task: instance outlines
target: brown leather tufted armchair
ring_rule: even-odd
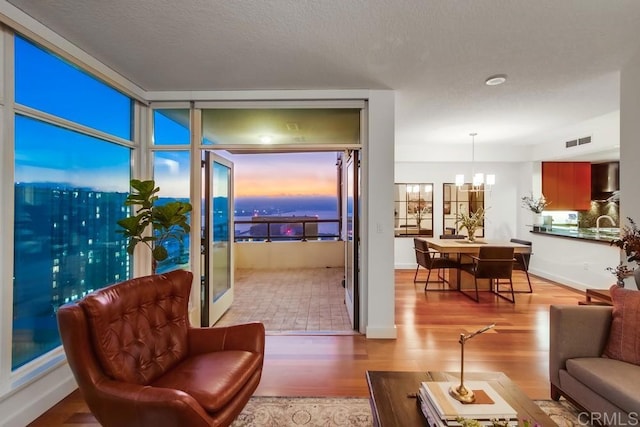
[[[218,328],[191,328],[188,319],[188,304],[193,274],[179,269],[166,274],[141,277],[110,286],[90,294],[79,301],[61,306],[57,314],[59,329],[67,359],[82,394],[97,420],[104,426],[148,426],[152,427],[173,426],[227,426],[237,417],[259,384],[264,360],[265,330],[261,322]]]

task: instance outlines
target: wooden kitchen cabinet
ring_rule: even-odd
[[[590,162],[542,162],[542,191],[545,197],[550,203],[549,210],[589,210],[591,201],[591,166]]]

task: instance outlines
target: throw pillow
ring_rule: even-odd
[[[604,355],[610,358],[638,365],[640,365],[640,291],[627,289],[614,285],[610,289],[611,296],[613,304],[612,321],[609,335],[607,343],[605,347]]]

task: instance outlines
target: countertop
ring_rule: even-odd
[[[609,244],[620,236],[620,232],[619,228],[600,228],[599,231],[594,228],[581,228],[566,226],[552,226],[554,227],[535,226],[531,232],[535,234],[545,235],[557,237],[578,239],[583,240]]]

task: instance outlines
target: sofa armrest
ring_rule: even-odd
[[[559,371],[565,368],[567,359],[579,357],[600,357],[608,338],[611,322],[612,307],[608,306],[555,305],[550,305],[550,331],[549,368],[550,380],[552,384],[559,386]]]
[[[163,425],[187,425],[197,427],[211,426],[211,418],[197,401],[185,392],[178,390],[105,380],[98,382],[90,392],[91,396],[84,396],[90,408],[101,425],[125,427],[133,426],[146,427],[155,427]]]
[[[265,329],[263,324],[259,322],[251,322],[243,324],[224,327],[196,328],[189,328],[188,335],[189,354],[194,355],[217,351],[232,350],[243,350],[264,355],[265,343]]]

